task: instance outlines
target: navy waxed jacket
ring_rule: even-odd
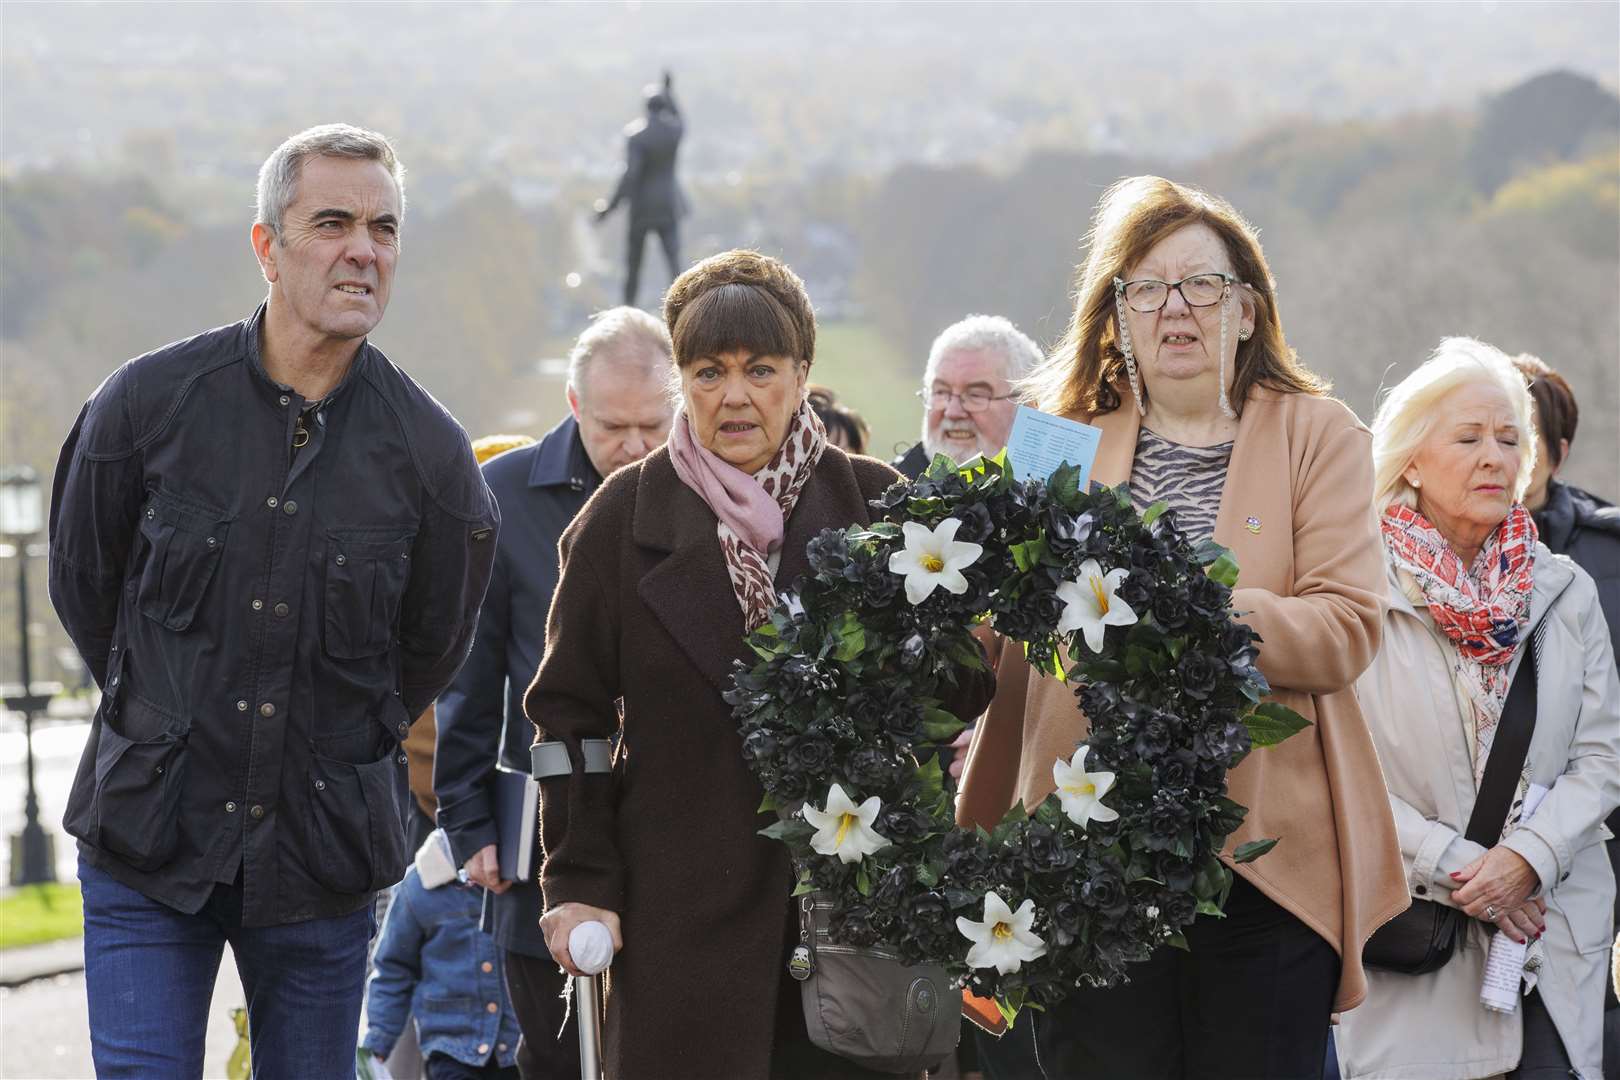
[[[496,839],[495,764],[526,775],[535,730],[523,711],[523,698],[544,654],[547,618],[559,576],[558,540],[601,482],[582,443],[577,422],[570,414],[536,444],[505,452],[485,463],[483,474],[501,509],[502,523],[490,584],[467,662],[438,702],[434,786],[439,803],[438,824],[447,833],[458,865]],[[485,926],[506,949],[541,958],[550,955],[538,926],[542,897],[533,877],[486,899]]]
[[[245,926],[281,924],[355,911],[405,872],[406,759],[399,745],[411,722],[449,682],[465,657],[492,562],[499,515],[461,427],[432,397],[368,343],[362,343],[343,382],[316,407],[269,377],[259,358],[262,306],[251,318],[160,349],[122,365],[90,398],[63,446],[55,477],[50,520],[50,591],[60,619],[104,692],[69,798],[64,822],[86,860],[137,891],[186,913],[199,910],[216,884],[241,880]]]

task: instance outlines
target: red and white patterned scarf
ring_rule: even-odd
[[[696,442],[684,411],[676,417],[669,438],[671,460],[682,481],[695,491],[716,514],[718,535],[728,572],[748,632],[765,623],[776,600],[770,557],[781,547],[786,522],[827,444],[824,425],[806,400],[792,417],[784,441],[767,464],[751,477]]]
[[[1411,575],[1422,592],[1434,623],[1454,646],[1455,672],[1474,708],[1474,762],[1476,783],[1481,779],[1509,687],[1508,664],[1522,642],[1529,618],[1537,530],[1529,510],[1516,504],[1478,553],[1471,568],[1465,568],[1453,548],[1424,516],[1404,506],[1391,505],[1380,519],[1384,543],[1396,566]]]

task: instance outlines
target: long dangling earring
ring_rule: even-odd
[[[1236,419],[1237,415],[1229,400],[1227,387],[1226,356],[1229,326],[1229,312],[1230,286],[1223,294],[1221,304],[1220,346],[1219,357],[1219,408],[1228,419]]]
[[[1125,305],[1123,301],[1123,290],[1116,286],[1115,293],[1116,313],[1118,328],[1118,346],[1124,357],[1130,384],[1139,416],[1145,416],[1145,407],[1141,382],[1127,325]]]

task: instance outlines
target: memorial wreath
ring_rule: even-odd
[[[1226,774],[1254,748],[1278,742],[1307,724],[1296,712],[1263,700],[1270,689],[1256,666],[1258,637],[1229,608],[1238,567],[1220,545],[1190,545],[1161,503],[1138,516],[1125,487],[1080,491],[1079,470],[1065,465],[1044,481],[1017,481],[1004,455],[959,466],[942,455],[915,482],[898,482],[872,504],[884,517],[873,525],[823,531],[808,547],[809,572],[748,639],[759,663],[738,663],[728,700],[741,727],[744,756],[767,793],[760,809],[778,816],[762,833],[788,845],[798,874],[795,895],[817,890],[832,898],[831,933],[842,943],[890,948],[908,963],[941,965],[978,997],[993,997],[1009,1022],[1025,1004],[1051,1004],[1078,985],[1111,986],[1160,945],[1186,946],[1182,931],[1198,914],[1219,915],[1232,881],[1218,854],[1246,812],[1226,795]],[[982,623],[1022,646],[1033,669],[1071,682],[1090,727],[1086,742],[1051,766],[1056,791],[1031,813],[1018,804],[990,831],[957,827],[953,796],[936,757],[918,752],[950,741],[965,725],[944,707],[964,670],[986,666],[973,630]],[[1238,863],[1260,856],[1277,840],[1243,844],[1231,855]]]

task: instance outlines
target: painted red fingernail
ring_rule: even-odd
[[[1460,879],[1460,872],[1452,872],[1449,876],[1453,879]]]

